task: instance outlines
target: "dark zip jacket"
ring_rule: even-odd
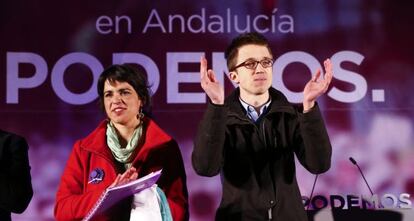
[[[317,174],[327,171],[330,167],[332,147],[322,117],[317,104],[308,112],[303,114],[301,108],[296,108],[290,104],[281,92],[273,88],[268,89],[272,100],[270,107],[255,123],[246,116],[246,112],[239,100],[239,89],[237,88],[226,100],[224,105],[215,105],[210,103],[200,123],[192,156],[192,163],[195,170],[200,176],[214,176],[220,173],[222,182],[222,199],[216,214],[216,220],[266,220],[299,221],[307,220],[295,174],[295,167],[294,154],[305,168],[312,173]]]
[[[28,145],[25,138],[15,134],[0,130],[0,221],[7,221],[11,220],[11,213],[23,213],[28,206],[33,196],[33,190],[31,180],[29,159],[28,156]]]

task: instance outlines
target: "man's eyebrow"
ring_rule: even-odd
[[[249,61],[255,61],[258,59],[251,57],[247,58],[244,60],[244,62]]]
[[[259,61],[263,59],[274,59],[270,56],[263,56],[263,57],[259,59],[252,57],[248,57],[250,58],[245,59],[245,61],[251,61],[251,60],[255,61]]]

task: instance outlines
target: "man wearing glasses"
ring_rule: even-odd
[[[192,163],[195,170],[200,176],[214,176],[220,173],[222,184],[222,199],[216,214],[216,220],[278,220],[301,221],[307,220],[299,189],[296,180],[294,154],[306,169],[315,174],[323,173],[329,169],[331,158],[331,144],[320,112],[316,100],[319,96],[326,92],[332,78],[332,67],[329,59],[324,62],[325,74],[322,80],[320,69],[305,86],[303,91],[304,97],[302,106],[298,107],[291,105],[283,94],[272,87],[272,76],[273,56],[267,41],[262,35],[255,33],[247,33],[239,36],[232,41],[225,53],[230,79],[239,86],[225,100],[223,90],[216,78],[213,70],[207,68],[207,62],[205,58],[201,58],[200,70],[201,80],[201,86],[211,100],[199,126],[192,155]]]

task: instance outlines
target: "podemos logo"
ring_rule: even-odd
[[[410,199],[410,194],[406,193],[403,193],[398,196],[390,193],[387,193],[382,195],[375,194],[370,196],[360,195],[329,195],[328,197],[321,195],[316,195],[310,199],[306,196],[302,196],[302,201],[305,208],[316,210],[327,208],[336,209],[393,209],[397,208],[404,209],[412,209],[412,202]]]

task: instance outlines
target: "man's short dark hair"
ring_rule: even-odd
[[[147,79],[147,75],[141,71],[133,67],[126,64],[122,64],[120,65],[113,65],[104,70],[101,74],[98,80],[97,88],[98,92],[100,105],[103,110],[105,110],[103,105],[104,93],[104,86],[106,79],[110,82],[114,82],[116,81],[121,82],[125,82],[131,85],[134,89],[143,103],[143,108],[144,112],[148,113],[151,104],[150,95],[150,86]]]
[[[227,61],[227,66],[229,71],[233,69],[236,65],[238,53],[239,48],[243,46],[252,44],[255,45],[265,46],[268,48],[270,55],[274,56],[273,55],[267,39],[262,35],[256,32],[251,32],[253,33],[248,33],[242,34],[232,40],[231,44],[228,47],[225,52],[225,57]]]

